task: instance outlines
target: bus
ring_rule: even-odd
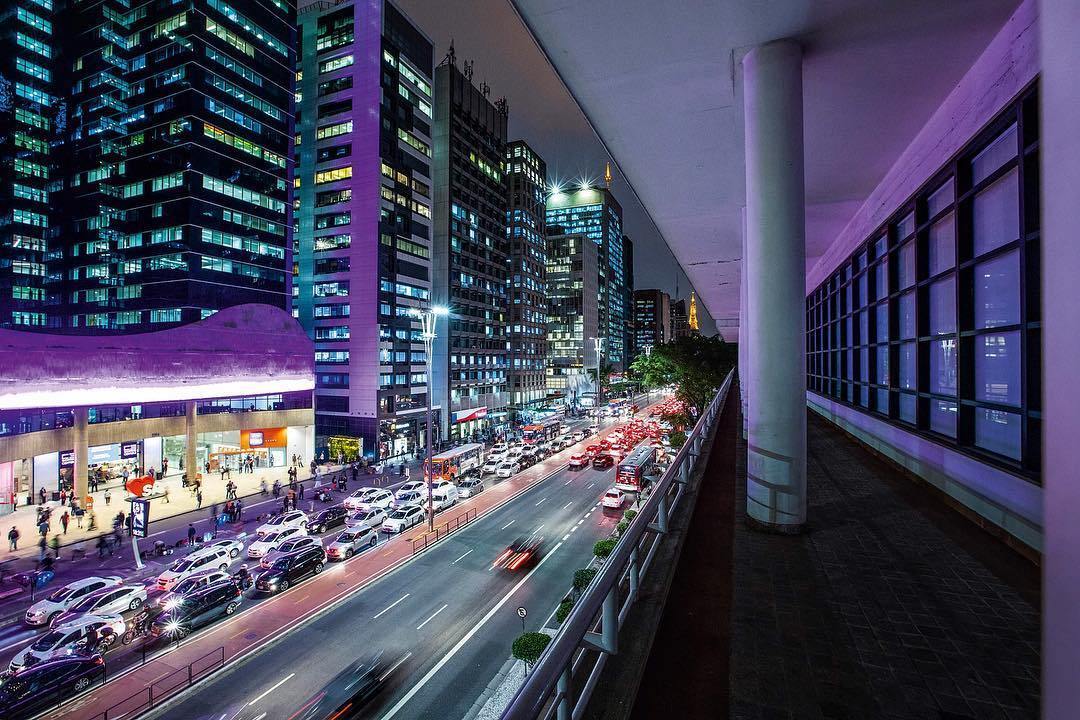
[[[618,465],[614,486],[625,492],[640,492],[642,488],[651,483],[656,467],[656,451],[650,444],[643,443],[629,453]]]
[[[538,423],[524,426],[522,430],[522,437],[525,444],[534,444],[551,440],[558,436],[560,432],[561,422],[558,418],[548,418]]]
[[[472,443],[462,445],[438,454],[432,457],[431,462],[434,469],[434,480],[447,480],[454,482],[459,477],[474,470],[478,470],[483,465],[484,457],[484,444]],[[423,464],[424,480],[430,482],[432,479],[426,459]]]

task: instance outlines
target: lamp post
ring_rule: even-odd
[[[417,309],[414,314],[421,322],[422,337],[425,348],[427,375],[426,432],[426,465],[428,531],[434,531],[432,457],[432,374],[433,362],[432,357],[433,343],[437,336],[436,331],[437,317],[446,316],[450,313],[447,308],[439,306],[430,306],[424,310]]]
[[[597,389],[595,410],[598,418],[602,397],[601,361],[601,355],[605,338],[603,337],[595,337],[591,338],[594,343],[594,347],[596,358],[597,380]]]
[[[651,402],[651,386],[648,385],[646,380],[643,377],[642,382],[646,385],[647,399],[647,404]],[[649,344],[644,346],[644,352],[647,358],[651,357],[651,354],[653,350],[653,345]]]

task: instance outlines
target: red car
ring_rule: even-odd
[[[585,451],[585,455],[590,459],[594,458],[605,449],[600,445],[591,445],[586,447]]]
[[[592,462],[593,469],[604,470],[614,467],[615,463],[615,459],[610,455],[604,454],[600,454],[595,457]]]

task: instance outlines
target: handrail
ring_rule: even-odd
[[[733,372],[729,372],[720,388],[698,419],[686,440],[636,516],[619,538],[616,546],[588,587],[574,604],[570,613],[501,716],[501,720],[531,720],[545,715],[545,707],[553,699],[560,720],[579,716],[595,684],[592,676],[575,702],[570,687],[575,655],[583,648],[600,651],[600,662],[616,651],[618,630],[625,613],[618,610],[618,595],[624,579],[629,576],[630,593],[626,605],[633,601],[641,575],[648,568],[651,551],[643,567],[638,564],[638,552],[647,533],[661,534],[667,532],[669,492],[687,482],[693,466],[700,456],[701,444],[722,410],[731,385]],[[592,632],[599,615],[602,633]]]

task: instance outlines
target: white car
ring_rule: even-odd
[[[26,624],[34,626],[46,625],[58,614],[66,610],[89,594],[108,587],[121,585],[123,581],[120,576],[110,576],[102,577],[93,576],[74,581],[56,590],[45,598],[31,605],[24,617]]]
[[[621,508],[625,500],[625,496],[622,490],[612,487],[607,490],[601,501],[603,507],[616,509]]]
[[[116,587],[108,587],[90,594],[64,612],[54,616],[50,623],[51,627],[55,628],[85,615],[120,614],[129,610],[133,611],[140,608],[145,604],[147,596],[146,589],[143,585],[123,585]]]
[[[92,651],[102,651],[118,645],[126,630],[126,623],[119,614],[106,614],[104,615],[85,615],[50,630],[14,656],[10,663],[10,670],[16,671],[22,668],[48,659],[55,654],[65,650],[75,651],[78,644],[84,641],[86,635],[91,629],[97,633],[98,639]]]
[[[368,510],[374,508],[381,508],[385,509],[393,506],[395,498],[394,492],[384,489],[380,489],[366,495],[363,501],[356,503],[354,508],[350,508],[356,510]],[[346,507],[348,508],[347,502]]]
[[[382,508],[373,508],[366,510],[358,511],[348,516],[345,522],[347,528],[354,530],[364,526],[374,528],[378,528],[386,518],[386,511]]]
[[[247,552],[247,556],[253,559],[257,559],[261,558],[273,550],[279,545],[290,538],[297,536],[302,536],[307,534],[306,528],[302,527],[287,527],[266,535],[253,542],[248,548]]]
[[[260,562],[260,566],[265,569],[270,568],[276,560],[283,556],[308,547],[322,546],[321,539],[313,536],[294,536],[279,544],[265,555]]]
[[[507,460],[500,464],[495,472],[498,478],[508,478],[521,471],[521,466],[516,460]]]
[[[294,510],[276,516],[256,529],[256,535],[260,540],[266,535],[279,531],[285,528],[292,528],[305,527],[308,520],[306,513],[298,510]]]
[[[484,490],[484,486],[482,480],[478,477],[469,477],[461,480],[458,486],[459,497],[464,498],[468,498],[473,497]]]
[[[346,508],[351,511],[357,509],[361,503],[365,502],[367,496],[380,490],[374,487],[363,487],[356,490],[347,497],[343,502]]]
[[[509,448],[509,445],[505,443],[495,443],[489,451],[487,456],[489,459],[493,455],[502,455],[506,453]]]
[[[231,560],[230,550],[223,547],[204,547],[196,550],[173,562],[169,569],[159,575],[156,582],[158,589],[165,591],[171,590],[179,582],[194,574],[212,569],[227,570]]]
[[[599,424],[592,424],[588,426],[586,431],[587,435],[593,435],[599,432]]]
[[[424,509],[417,505],[411,505],[405,507],[399,508],[390,513],[382,526],[382,532],[391,533],[399,533],[409,528],[422,522],[425,517],[425,513]]]
[[[378,541],[378,533],[372,528],[367,526],[351,527],[343,532],[326,548],[327,558],[333,560],[346,560],[350,558],[356,553],[375,546]]]
[[[425,483],[422,481],[417,480],[404,483],[399,487],[394,496],[399,496],[403,494],[419,490],[425,487]]]
[[[489,455],[488,461],[483,465],[481,470],[483,474],[490,474],[495,473],[502,459],[502,455],[495,457]]]
[[[543,442],[535,446],[537,453],[542,456],[547,456],[553,453],[558,449],[555,446],[555,439],[550,441]]]
[[[396,498],[394,506],[396,508],[406,507],[412,505],[417,505],[422,503],[426,503],[426,488],[424,491],[418,490],[411,491],[406,493],[402,493]]]
[[[231,559],[239,558],[244,549],[244,539],[247,534],[243,534],[235,538],[217,540],[204,547],[218,548],[219,547],[227,550]]]
[[[509,448],[506,454],[503,459],[503,461],[515,459],[521,456],[525,452],[526,446],[516,445]]]
[[[435,513],[455,505],[460,496],[458,488],[452,484],[447,484],[433,490],[432,495],[432,508]]]
[[[587,434],[583,431],[578,430],[574,432],[571,436],[572,442],[578,442],[583,441]]]
[[[587,467],[589,463],[589,460],[585,454],[573,454],[568,462],[568,467],[571,469],[579,469]]]

